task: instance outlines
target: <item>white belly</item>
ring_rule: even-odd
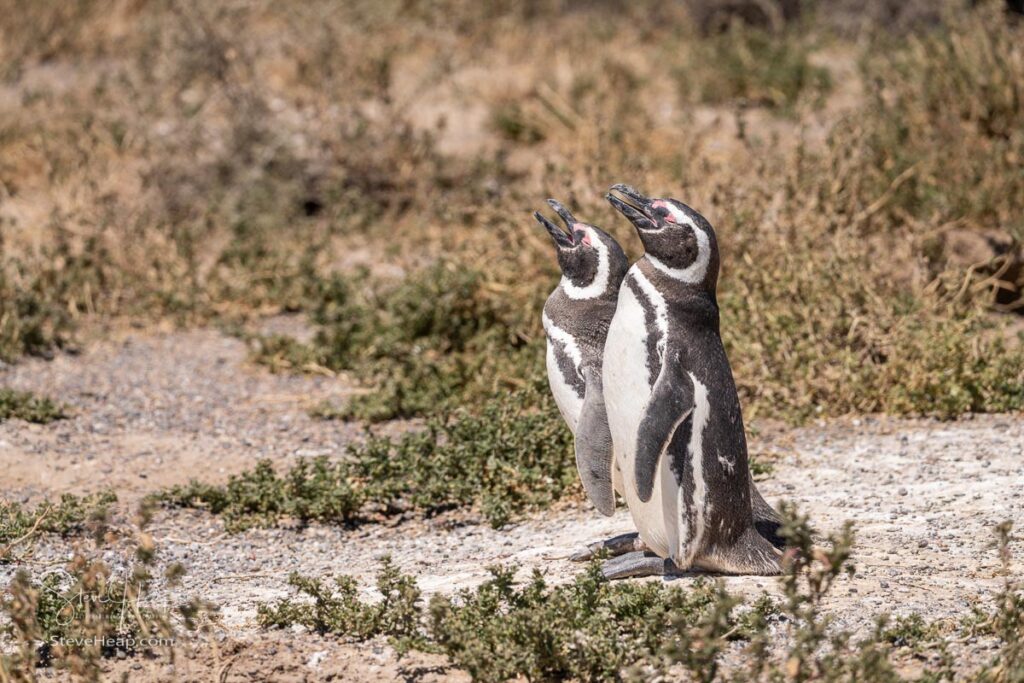
[[[621,485],[619,489],[625,500],[641,537],[651,550],[663,557],[672,557],[682,569],[692,561],[690,536],[682,501],[682,490],[671,471],[668,458],[662,459],[655,474],[652,496],[647,502],[641,501],[637,493],[635,478],[635,460],[637,435],[651,396],[647,364],[646,325],[643,307],[628,286],[624,285],[620,291],[616,312],[611,324],[604,352],[603,378],[605,399]]]
[[[555,356],[555,352],[552,343],[547,341],[546,365],[550,388],[556,403],[563,418],[574,435],[582,408],[583,399],[579,397],[571,385],[566,382]]]

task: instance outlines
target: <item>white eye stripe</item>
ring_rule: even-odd
[[[690,227],[696,231],[699,229],[690,216],[674,205],[664,200],[657,200],[654,205],[658,208],[664,208],[671,216],[672,220],[666,220],[668,224],[682,225]],[[646,229],[646,232],[657,232],[666,229],[667,226],[657,225],[656,221],[649,219],[651,223],[655,223],[656,228]]]
[[[673,217],[677,223],[690,225],[691,227],[695,227],[692,220],[682,210],[670,203],[664,202],[665,207]]]

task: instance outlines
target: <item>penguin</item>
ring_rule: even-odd
[[[546,338],[546,364],[550,388],[560,412],[575,437],[575,454],[578,471],[586,494],[600,513],[611,516],[615,508],[615,489],[611,438],[606,417],[602,386],[602,356],[609,325],[615,310],[620,285],[630,264],[625,253],[614,238],[595,226],[580,222],[558,201],[549,198],[548,203],[566,224],[567,233],[536,211],[533,216],[548,232],[555,246],[562,278],[543,306],[542,320]]]
[[[740,405],[732,373],[719,332],[719,311],[716,298],[719,257],[715,230],[699,212],[674,199],[650,199],[627,185],[617,184],[605,198],[635,226],[646,252],[626,273],[605,343],[602,373],[605,406],[616,466],[620,471],[620,489],[647,551],[633,551],[608,562],[604,573],[615,577],[660,574],[697,569],[733,574],[773,575],[781,572],[779,548],[755,528],[755,512],[777,529],[778,517],[752,486]]]

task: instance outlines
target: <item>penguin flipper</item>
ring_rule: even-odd
[[[600,513],[606,516],[613,516],[615,508],[615,497],[612,480],[613,451],[612,440],[604,399],[601,373],[591,367],[585,371],[586,388],[583,403],[577,424],[575,440],[575,454],[577,467],[585,492]]]
[[[657,380],[638,431],[634,468],[638,496],[643,503],[649,501],[652,495],[655,476],[661,458],[668,448],[678,430],[689,431],[694,407],[694,390],[692,380],[679,364],[670,365],[666,361]]]

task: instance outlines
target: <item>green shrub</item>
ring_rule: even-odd
[[[466,669],[476,681],[503,681],[521,676],[529,680],[615,680],[626,667],[660,649],[670,624],[699,622],[716,606],[719,593],[711,581],[698,581],[688,590],[647,583],[607,583],[596,563],[569,585],[549,587],[538,570],[521,588],[514,583],[514,569],[492,568],[492,578],[476,589],[459,592],[455,597],[435,596],[430,603],[428,632],[457,667]]]
[[[9,555],[15,545],[29,541],[35,536],[42,533],[53,533],[67,535],[81,531],[91,522],[102,523],[106,518],[109,506],[117,500],[115,495],[110,491],[81,497],[70,494],[63,494],[58,503],[43,502],[30,509],[11,501],[0,501],[0,549],[3,553],[0,557],[0,563],[10,561]]]
[[[885,624],[881,636],[886,641],[897,647],[908,647],[917,649],[940,636],[940,626],[935,623],[927,623],[920,614],[913,613],[909,615],[899,617],[894,622]]]
[[[607,583],[596,563],[569,584],[550,587],[537,570],[524,585],[516,585],[514,568],[491,567],[491,578],[477,588],[459,591],[453,596],[434,595],[425,609],[413,577],[400,574],[389,560],[384,561],[376,582],[384,600],[372,604],[361,601],[352,577],[336,577],[333,590],[326,588],[323,581],[294,575],[288,580],[304,600],[288,598],[259,608],[260,622],[263,627],[285,628],[297,624],[321,633],[330,633],[361,641],[377,635],[389,635],[402,652],[410,647],[445,653],[456,667],[467,670],[475,681],[502,681],[523,677],[529,680],[619,680],[627,667],[662,650],[670,629],[715,620],[725,625],[721,638],[740,637],[739,622],[732,613],[720,614],[720,606],[738,604],[734,599],[725,600],[722,586],[700,578],[689,590],[652,583]]]
[[[360,600],[356,581],[348,576],[337,576],[332,587],[326,587],[321,580],[307,578],[293,572],[288,583],[306,598],[312,598],[313,602],[297,602],[287,598],[273,605],[261,604],[257,607],[260,626],[284,628],[297,624],[317,633],[343,634],[355,640],[363,640],[383,634],[410,645],[419,641],[421,594],[412,577],[401,574],[388,557],[384,557],[377,578],[376,587],[383,597],[381,601],[369,604]]]
[[[69,344],[74,322],[67,309],[46,283],[47,274],[32,276],[23,264],[9,263],[5,260],[0,263],[0,361],[12,362],[24,354],[47,356],[55,349]]]
[[[995,658],[977,669],[966,668],[949,655],[951,641],[917,614],[901,618],[892,627],[883,615],[876,620],[876,628],[859,639],[838,627],[827,601],[839,578],[851,574],[852,529],[849,525],[819,546],[806,519],[786,505],[783,534],[789,544],[780,583],[784,598],[778,603],[765,595],[750,605],[725,590],[723,584],[698,577],[687,589],[656,582],[607,582],[597,561],[570,583],[550,587],[538,570],[523,584],[515,582],[515,568],[491,567],[491,578],[475,588],[461,590],[452,595],[434,594],[425,609],[413,577],[401,574],[386,558],[376,581],[384,600],[364,603],[358,596],[358,588],[352,577],[337,577],[331,589],[321,580],[293,575],[289,582],[300,595],[258,608],[263,627],[285,628],[295,625],[359,640],[388,635],[402,653],[409,648],[444,653],[452,663],[478,681],[533,680],[695,680],[704,682],[736,680],[894,681],[922,680],[1016,681],[1024,670],[1021,640],[1024,596],[1007,563],[1006,585],[984,620],[999,645]],[[899,648],[912,644],[924,669],[908,679],[901,672]],[[1009,524],[999,526],[1002,560],[1008,563]]]
[[[524,321],[521,301],[510,304],[488,291],[487,279],[480,273],[443,260],[396,283],[372,283],[366,292],[358,292],[350,283],[359,279],[336,276],[314,284],[310,295],[312,319],[319,327],[311,344],[301,344],[283,336],[256,339],[255,359],[273,368],[348,370],[373,389],[370,393],[353,397],[345,408],[329,412],[332,417],[356,418],[370,422],[392,419],[435,415],[473,405],[497,392],[526,384],[536,386],[544,377],[540,374],[542,351],[537,344],[523,341],[531,324]]]
[[[351,520],[361,507],[364,497],[351,480],[352,475],[346,463],[333,463],[325,457],[301,459],[281,477],[277,474],[269,460],[259,460],[254,469],[230,477],[226,486],[215,486],[193,481],[186,485],[174,487],[160,496],[163,501],[171,505],[204,507],[214,514],[223,515],[228,530],[239,531],[255,526],[267,526],[275,524],[282,518],[293,518],[304,522],[345,523]]]
[[[68,417],[64,408],[47,397],[39,397],[28,392],[21,392],[9,389],[0,388],[0,422],[9,419],[19,419],[38,424],[45,424]]]
[[[161,499],[168,504],[207,507],[212,513],[223,515],[229,529],[238,530],[258,525],[271,525],[286,517],[305,522],[347,523],[372,514],[393,514],[408,510],[431,513],[457,506],[476,505],[492,525],[499,526],[526,510],[542,508],[561,498],[578,493],[577,476],[571,450],[571,435],[549,398],[528,391],[490,402],[477,413],[461,411],[450,418],[431,420],[424,431],[407,433],[396,439],[370,435],[365,444],[349,446],[346,459],[332,461],[325,457],[300,461],[280,476],[268,461],[261,461],[254,469],[231,477],[226,486],[213,486],[194,481],[161,494]]]

